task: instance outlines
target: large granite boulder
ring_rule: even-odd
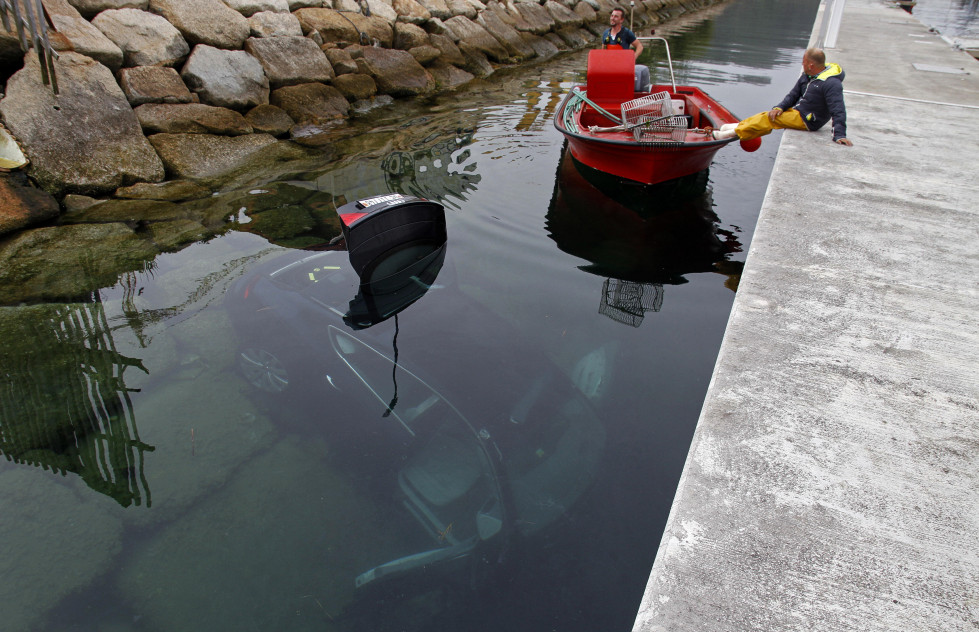
[[[530,26],[530,32],[539,35],[543,35],[549,32],[555,27],[556,23],[550,12],[544,7],[536,3],[521,2],[515,5],[515,7],[524,22]]]
[[[260,104],[269,102],[270,83],[260,62],[245,51],[229,51],[202,44],[196,46],[183,68],[181,75],[188,87],[199,95],[201,101],[207,104],[234,109],[245,110]]]
[[[364,47],[363,52],[363,58],[366,68],[374,79],[380,92],[394,96],[415,96],[432,92],[435,88],[435,80],[428,71],[416,61],[414,57],[408,52],[394,49],[383,49],[372,47]]]
[[[104,11],[96,16],[91,23],[123,51],[124,57],[122,64],[127,67],[142,66],[173,66],[190,52],[190,47],[178,29],[161,16],[137,9],[114,9]]]
[[[31,186],[22,172],[15,172],[11,174],[0,174],[0,236],[31,226],[40,224],[56,218],[60,212],[60,207],[57,201],[49,194],[35,187]]]
[[[393,40],[393,29],[390,22],[377,16],[367,17],[358,13],[341,13],[332,9],[320,8],[298,9],[294,14],[299,20],[304,34],[308,35],[312,32],[317,32],[324,42],[371,45],[375,42],[384,47],[391,47]]]
[[[424,25],[433,16],[430,12],[416,0],[393,0],[392,5],[398,16],[398,21],[410,23],[418,25]]]
[[[430,45],[430,41],[429,34],[423,29],[415,24],[405,23],[396,23],[395,28],[394,47],[403,50],[409,50],[419,46]]]
[[[431,44],[440,50],[440,60],[447,63],[457,66],[462,67],[466,64],[466,59],[451,37],[447,35],[433,34],[430,37]]]
[[[150,0],[150,9],[165,18],[182,33],[191,46],[202,44],[225,49],[240,49],[243,43],[250,33],[250,29],[247,19],[240,13],[230,8],[220,0]]]
[[[453,15],[445,0],[418,0],[419,4],[428,11],[431,17],[445,20],[453,17]]]
[[[74,51],[95,59],[114,71],[119,69],[123,62],[123,53],[121,49],[81,15],[67,0],[45,0],[44,7],[56,31],[68,39]]]
[[[349,103],[341,92],[337,88],[319,83],[308,83],[292,86],[283,87],[272,92],[270,100],[271,104],[281,108],[298,124],[320,123],[342,119],[347,116],[349,109]]]
[[[340,75],[352,73],[357,73],[359,69],[351,54],[347,49],[335,48],[329,48],[324,51],[336,75]]]
[[[446,3],[453,16],[462,16],[474,21],[477,16],[477,10],[475,6],[471,4],[466,0],[446,0]]]
[[[516,8],[512,4],[499,2],[492,0],[487,6],[488,11],[492,11],[505,23],[511,26],[519,32],[531,32],[533,28],[522,16]]]
[[[449,91],[457,89],[475,79],[474,75],[453,65],[440,60],[435,62],[432,66],[428,67],[429,71],[436,80],[437,86],[440,90]]]
[[[0,111],[9,129],[21,141],[31,162],[29,173],[42,188],[57,196],[70,192],[98,195],[112,192],[118,187],[140,181],[161,181],[165,175],[162,164],[142,133],[140,126],[125,96],[108,68],[88,57],[72,52],[63,53],[55,63],[61,93],[57,97],[42,83],[40,62],[32,51],[25,58],[25,66],[8,80],[6,95],[0,103]]]
[[[464,62],[460,67],[479,78],[486,78],[494,73],[495,69],[484,52],[478,48],[464,41],[460,41],[458,47],[464,58]]]
[[[549,32],[541,36],[545,39],[551,43],[559,49],[559,51],[565,51],[570,49],[572,47],[560,36],[554,32]]]
[[[392,0],[366,0],[367,7],[371,15],[379,17],[384,19],[393,24],[397,20],[398,15],[392,5]]]
[[[584,0],[576,4],[573,9],[575,14],[581,17],[583,24],[589,26],[598,21],[599,17],[597,9]]]
[[[147,9],[149,5],[149,0],[67,0],[83,17],[90,19],[99,13],[106,10],[127,8],[142,9]]]
[[[583,18],[564,5],[553,0],[547,0],[544,6],[554,20],[558,28],[571,27],[580,27],[583,23]]]
[[[513,27],[505,23],[495,11],[485,11],[480,13],[477,23],[502,43],[512,57],[520,60],[535,57],[535,50],[525,42],[518,31]]]
[[[245,116],[246,121],[250,124],[255,132],[269,134],[273,136],[280,137],[287,135],[295,122],[285,111],[278,107],[270,104],[263,104],[251,109]]]
[[[334,85],[349,102],[354,102],[372,98],[377,92],[377,85],[373,78],[368,75],[356,73],[349,73],[337,77],[334,81]]]
[[[211,190],[194,182],[183,180],[172,180],[162,183],[139,183],[118,189],[114,195],[119,199],[171,201],[175,202],[205,198],[212,195]]]
[[[274,178],[278,163],[286,164],[308,157],[308,152],[285,141],[279,141],[267,134],[255,134],[231,137],[202,134],[156,134],[148,138],[159,154],[172,177],[194,181],[206,186],[216,187],[236,185],[245,186],[256,180],[267,181]]]
[[[444,22],[445,27],[449,30],[455,42],[464,42],[470,46],[483,52],[487,57],[496,62],[503,63],[509,61],[510,55],[506,48],[488,31],[484,27],[461,16],[457,16],[449,19]]]
[[[131,68],[123,68],[119,74],[119,84],[130,104],[135,107],[147,103],[189,103],[193,101],[193,96],[175,69],[167,66],[139,66]]]
[[[440,50],[432,45],[424,45],[410,48],[408,51],[417,62],[424,67],[428,67],[440,57]]]
[[[591,33],[579,27],[568,26],[559,29],[548,35],[555,35],[564,41],[568,48],[577,49],[586,47],[592,39]]]
[[[263,68],[272,89],[304,83],[321,82],[328,83],[334,79],[334,72],[325,54],[313,41],[304,37],[275,37],[273,38],[250,38],[245,43],[245,51],[258,60]]]
[[[298,37],[303,35],[302,28],[296,16],[291,13],[282,13],[267,11],[252,14],[248,19],[252,37]]]
[[[180,133],[211,134],[233,136],[250,134],[254,131],[243,115],[233,110],[201,104],[189,103],[185,104],[147,104],[136,107],[134,111],[145,134],[166,133]]]
[[[170,201],[139,199],[107,199],[109,200],[96,201],[92,204],[66,211],[62,218],[62,224],[105,223],[129,223],[163,221],[181,218],[189,214],[185,207]]]
[[[529,32],[521,32],[522,39],[534,50],[537,58],[543,60],[549,59],[558,54],[560,50],[555,44],[544,38],[533,34]]]
[[[287,0],[223,0],[225,4],[247,17],[259,12],[269,12],[288,13],[290,10]]]

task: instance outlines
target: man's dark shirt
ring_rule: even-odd
[[[628,28],[622,27],[617,35],[613,37],[611,34],[611,28],[607,29],[606,30],[602,37],[602,43],[604,47],[608,47],[608,45],[618,45],[627,50],[631,49],[633,42],[637,39],[634,33],[630,30]]]

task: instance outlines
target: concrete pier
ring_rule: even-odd
[[[847,0],[836,45],[826,56],[844,67],[850,148],[832,144],[830,125],[818,133],[785,132],[705,404],[635,626],[634,632],[854,631],[979,631],[979,61],[954,48],[907,13],[880,0]]]

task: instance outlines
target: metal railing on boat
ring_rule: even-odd
[[[671,82],[674,92],[676,91],[676,83],[668,41],[664,38],[655,36],[643,36],[636,39],[643,42],[652,41],[662,41],[666,50],[667,60],[671,78]]]

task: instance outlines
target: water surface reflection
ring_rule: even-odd
[[[709,194],[663,209],[595,192],[564,165],[562,139],[549,120],[564,91],[581,76],[584,54],[574,53],[542,65],[490,77],[462,95],[396,105],[352,123],[330,164],[309,164],[204,198],[152,206],[158,218],[130,226],[105,208],[73,217],[89,234],[108,221],[121,236],[144,243],[195,224],[213,229],[208,240],[122,266],[103,287],[37,293],[29,302],[88,296],[92,299],[22,307],[23,293],[0,306],[2,400],[0,479],[0,599],[4,629],[33,630],[629,630],[641,596],[710,375],[777,145],[767,140],[757,153],[722,152],[711,168]],[[388,390],[376,389],[372,421],[398,423],[392,414],[450,401],[468,419],[506,409],[468,435],[431,433],[427,449],[392,457],[379,467],[375,443],[352,451],[337,431],[359,406],[328,384],[310,400],[259,396],[238,365],[240,343],[224,303],[229,288],[271,260],[305,248],[301,256],[337,256],[338,208],[364,196],[392,192],[419,195],[444,203],[449,238],[444,265],[424,294],[394,318],[354,335],[384,355],[361,372],[377,371]],[[737,113],[757,112],[781,97],[795,79],[816,10],[815,0],[739,0],[671,33],[682,82],[701,85]],[[494,506],[451,514],[450,505],[475,489],[501,500],[488,469],[461,464],[450,445],[478,445],[483,427],[492,437],[521,436],[512,463],[540,493],[522,495],[507,529],[539,532],[498,540],[493,535]],[[596,415],[604,437],[589,485],[577,485],[574,467],[535,468],[576,445],[573,419],[562,432],[521,435],[519,403],[525,400],[561,410],[561,402],[584,402],[579,420]],[[461,574],[428,573],[409,589],[381,589],[358,597],[355,578],[380,565],[478,535],[481,522],[490,546]],[[357,364],[340,338],[325,327],[332,358]],[[359,293],[352,287],[337,309],[341,320]],[[407,504],[405,489],[425,489],[426,501]],[[94,248],[75,260],[109,258]],[[547,396],[549,385],[563,385],[565,396]],[[397,476],[414,465],[408,486]],[[554,378],[537,390],[535,375]]]
[[[147,372],[138,358],[128,357],[117,351],[102,305],[96,296],[92,302],[66,305],[44,305],[10,308],[0,311],[0,325],[5,341],[0,350],[0,366],[6,367],[0,404],[0,453],[9,461],[65,475],[71,473],[78,476],[91,488],[112,498],[122,506],[151,504],[150,490],[144,472],[144,453],[154,451],[153,447],[140,441],[124,371],[133,368]]]

